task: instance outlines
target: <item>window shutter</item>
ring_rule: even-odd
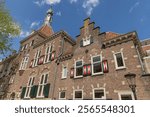
[[[108,65],[108,61],[107,60],[103,60],[102,64],[103,62],[103,69],[104,73],[108,73],[109,71]]]
[[[25,95],[26,89],[26,87],[23,87],[21,93],[21,99],[23,99]]]
[[[44,91],[43,94],[44,92],[44,97],[47,98],[48,98],[49,94],[50,86],[50,84],[46,84],[44,87]]]
[[[83,75],[86,76],[87,74],[87,66],[85,64],[83,67]]]
[[[52,62],[55,58],[55,51],[52,52],[51,60]]]
[[[29,67],[30,68],[32,68],[33,62],[33,61],[32,59]]]
[[[43,64],[44,60],[44,56],[45,55],[41,56],[38,62],[38,66],[39,65]]]
[[[74,68],[71,68],[70,73],[70,78],[74,78]]]
[[[80,43],[80,47],[83,47],[83,40],[81,40]]]
[[[91,75],[91,69],[92,71],[91,67],[91,63],[90,65],[87,65],[87,75]]]
[[[30,96],[32,98],[36,98],[38,87],[38,85],[34,85],[31,89]]]

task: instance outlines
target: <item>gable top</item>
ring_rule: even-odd
[[[116,33],[112,32],[106,32],[106,33],[105,37],[106,35],[105,40],[110,40],[117,37],[121,35],[121,34]]]

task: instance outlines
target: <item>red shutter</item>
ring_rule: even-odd
[[[83,67],[83,75],[86,76],[87,74],[87,66],[85,64]]]
[[[43,64],[44,60],[44,55],[40,57],[38,62],[38,66],[39,65]]]
[[[73,78],[74,76],[74,68],[71,68],[70,73],[70,78]]]
[[[103,67],[104,73],[108,73],[109,71],[108,65],[108,61],[107,60],[103,60]]]
[[[33,61],[32,59],[29,67],[30,68],[32,68]]]
[[[52,62],[55,58],[55,51],[52,52],[51,60]]]
[[[91,65],[87,65],[87,74],[90,75],[91,75]]]

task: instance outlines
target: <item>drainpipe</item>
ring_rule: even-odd
[[[54,81],[53,85],[54,83],[53,88],[52,95],[52,99],[56,99],[54,97],[55,86],[57,75],[58,70],[58,66],[60,62],[59,59],[62,54],[63,54],[64,46],[64,39],[63,37],[61,48],[62,46],[61,51],[57,58],[56,63],[55,71],[54,74],[55,72],[54,77]]]
[[[145,72],[144,65],[139,52],[138,47],[136,44],[136,49],[140,63],[142,68],[142,71],[145,75]]]

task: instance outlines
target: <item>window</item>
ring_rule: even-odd
[[[21,49],[21,51],[23,51],[25,46],[22,46]]]
[[[119,53],[114,54],[115,60],[116,69],[120,69],[125,68],[125,63],[124,62],[123,55],[120,51]]]
[[[43,74],[41,77],[39,84],[38,89],[37,97],[44,97],[44,88],[47,84],[48,76],[48,74]]]
[[[90,38],[85,38],[87,39],[83,39],[83,46],[86,46],[90,44]]]
[[[101,88],[103,89],[93,89],[93,99],[106,99],[105,89]]]
[[[103,73],[102,64],[102,59],[101,58],[103,57],[99,56],[96,56],[92,57],[92,75],[94,75]]]
[[[118,93],[120,101],[121,100],[134,100],[134,97],[132,92],[128,91],[129,92],[126,91],[124,92],[120,92]]]
[[[63,67],[62,72],[62,79],[67,78],[67,67]]]
[[[146,50],[147,55],[150,56],[150,50]]]
[[[32,86],[33,86],[35,77],[31,77],[31,79],[30,77],[27,85],[26,93],[25,94],[25,98],[30,98],[30,94]]]
[[[60,93],[59,91],[59,99],[66,99],[66,92],[65,91],[61,91]]]
[[[52,51],[52,46],[51,45],[47,47],[45,53],[45,58],[44,63],[50,62],[51,61]]]
[[[33,39],[30,43],[30,46],[33,46],[34,42],[34,41]]]
[[[76,61],[75,66],[75,77],[77,78],[78,77],[82,77],[83,75],[83,61],[81,59],[80,61]]]
[[[38,63],[40,56],[41,51],[39,50],[37,50],[37,53],[36,51],[33,63],[33,67],[38,65]]]
[[[19,70],[23,70],[26,69],[28,63],[29,57],[27,56],[23,58],[21,63],[20,68]]]
[[[83,99],[83,90],[75,90],[74,93],[74,99]]]

